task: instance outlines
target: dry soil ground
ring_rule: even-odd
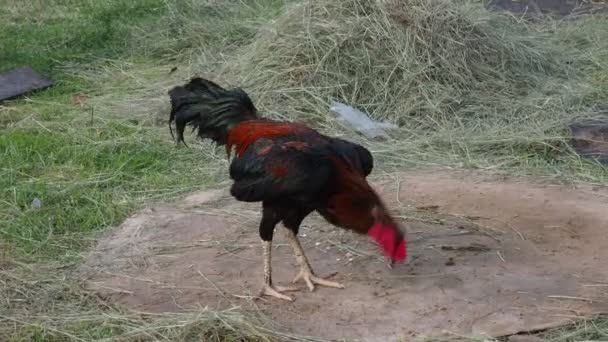
[[[111,300],[138,310],[150,312],[178,311],[201,306],[217,309],[235,306],[260,309],[282,327],[295,333],[331,338],[348,338],[369,341],[394,340],[397,336],[478,335],[499,336],[559,325],[584,316],[608,311],[608,192],[588,187],[569,187],[528,179],[508,179],[460,173],[428,172],[415,174],[397,174],[378,179],[374,185],[408,230],[410,262],[388,270],[373,246],[367,239],[334,228],[315,216],[307,219],[301,232],[304,247],[317,273],[344,282],[346,290],[319,288],[310,294],[303,286],[293,303],[270,299],[251,301],[261,282],[261,251],[257,229],[260,205],[238,203],[223,191],[196,193],[177,204],[146,209],[136,214],[103,240],[91,254],[83,270],[87,284]],[[281,234],[277,234],[273,261],[275,282],[288,283],[298,271],[291,250]]]

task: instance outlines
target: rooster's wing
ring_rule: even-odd
[[[324,190],[327,190],[332,175],[332,164],[329,157],[331,152],[326,143],[313,144],[297,137],[282,137],[269,139],[259,139],[252,144],[238,157],[234,159],[230,167],[230,175],[234,182],[231,188],[231,193],[237,200],[249,202],[268,201],[290,199],[301,201],[312,201],[319,199]]]

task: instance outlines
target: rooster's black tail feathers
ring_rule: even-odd
[[[257,118],[257,110],[248,95],[240,88],[226,90],[212,81],[200,78],[193,78],[188,84],[172,88],[168,93],[171,100],[171,111],[169,121],[169,126],[171,134],[178,144],[181,142],[185,144],[183,134],[186,126],[191,125],[194,131],[198,129],[198,136],[202,138],[209,138],[220,144],[224,144],[229,131],[236,124],[243,121]],[[178,139],[174,136],[171,125],[174,120]]]

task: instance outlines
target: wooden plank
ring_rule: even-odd
[[[53,81],[42,76],[35,71],[31,67],[28,66],[16,69],[0,75],[0,102],[5,100],[10,99],[35,91],[47,88],[53,85]]]

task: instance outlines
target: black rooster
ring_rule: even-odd
[[[288,232],[288,238],[301,269],[293,282],[304,279],[310,291],[314,291],[315,284],[343,289],[343,284],[316,277],[297,238],[300,223],[315,210],[332,224],[362,234],[367,234],[377,242],[391,264],[406,258],[406,245],[402,231],[388,213],[383,203],[365,179],[373,169],[373,159],[371,153],[362,146],[344,140],[326,136],[300,123],[282,122],[259,118],[256,109],[248,95],[240,88],[226,90],[215,83],[201,78],[194,78],[187,85],[174,87],[169,91],[172,107],[169,124],[175,121],[178,143],[183,141],[183,133],[186,125],[191,125],[201,138],[208,138],[220,145],[225,145],[229,157],[234,147],[235,157],[230,166],[230,176],[234,181],[230,191],[237,200],[248,202],[262,202],[263,212],[259,230],[264,252],[264,280],[261,295],[268,295],[287,300],[293,299],[280,292],[296,289],[273,285],[271,275],[271,246],[275,226],[282,221]]]

